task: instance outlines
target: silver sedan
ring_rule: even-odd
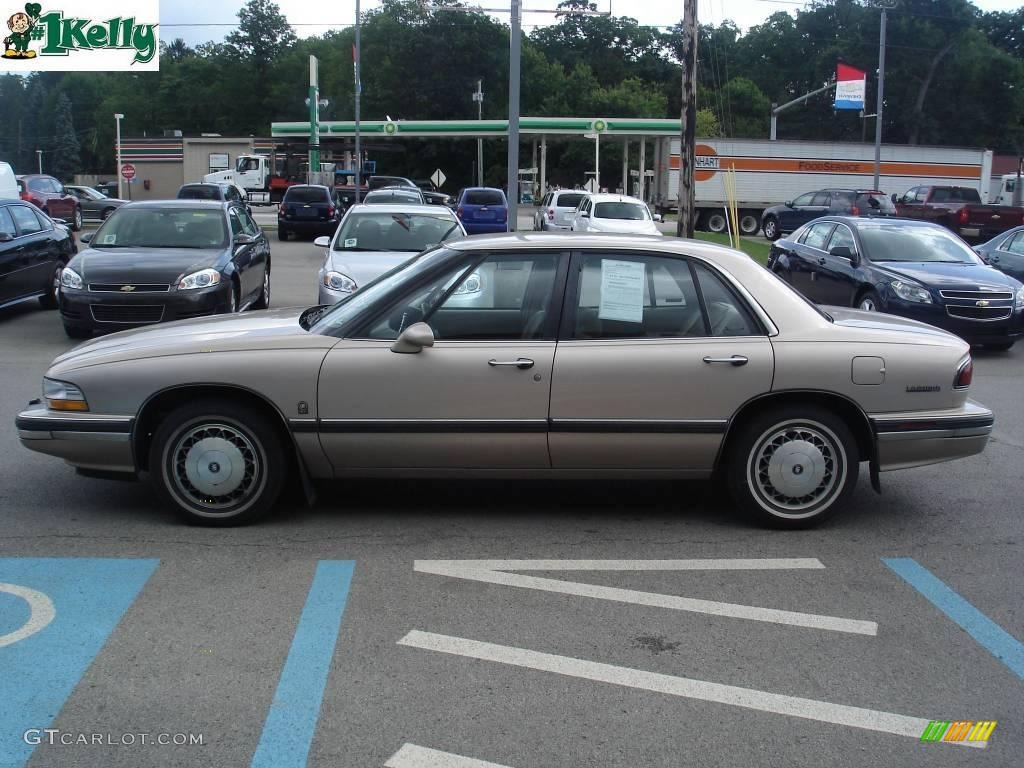
[[[895,316],[815,306],[741,252],[691,241],[637,236],[549,235],[537,233],[470,238],[434,247],[332,306],[197,319],[115,334],[79,346],[55,360],[43,380],[43,395],[16,418],[21,444],[93,473],[149,474],[157,496],[191,522],[220,526],[250,521],[272,508],[291,472],[308,479],[375,477],[724,478],[738,508],[764,524],[790,528],[821,522],[849,500],[863,463],[878,489],[878,473],[966,457],[983,451],[994,423],[992,412],[969,399],[973,366],[967,343],[939,329]]]

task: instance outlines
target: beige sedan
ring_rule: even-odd
[[[22,444],[95,474],[148,472],[158,496],[192,522],[215,525],[245,523],[272,509],[290,472],[304,480],[361,477],[724,478],[738,507],[763,523],[795,528],[822,521],[849,498],[864,462],[877,489],[878,473],[969,456],[983,451],[992,428],[993,413],[968,399],[972,370],[968,344],[942,330],[894,316],[836,308],[820,310],[740,252],[692,241],[638,236],[523,234],[473,238],[446,244],[405,263],[332,307],[269,311],[186,321],[115,334],[79,346],[55,360],[43,382],[43,397],[16,418]]]

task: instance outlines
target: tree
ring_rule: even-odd
[[[238,12],[239,23],[238,28],[226,37],[226,43],[242,58],[250,61],[257,69],[264,71],[272,60],[292,46],[297,40],[294,32],[277,4],[271,0],[250,0]]]
[[[61,92],[57,99],[54,123],[54,137],[50,152],[49,164],[52,174],[61,180],[71,181],[80,168],[80,144],[74,126],[72,111],[72,103],[66,93]]]
[[[169,43],[165,43],[161,40],[162,55],[167,57],[171,61],[175,62],[180,61],[188,56],[193,55],[193,51],[182,38],[176,38]]]

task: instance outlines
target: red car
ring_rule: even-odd
[[[52,218],[65,220],[75,232],[82,228],[83,217],[81,206],[76,196],[70,194],[62,183],[52,176],[41,174],[26,174],[17,177],[20,199],[33,203]]]

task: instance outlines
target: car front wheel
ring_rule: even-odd
[[[76,206],[73,213],[72,225],[71,227],[73,231],[80,231],[83,226],[83,216],[81,208]]]
[[[859,471],[857,443],[850,429],[842,419],[821,408],[788,406],[769,411],[746,425],[732,446],[727,472],[730,491],[738,507],[757,521],[772,527],[794,529],[816,525],[835,513],[852,493]]]
[[[192,524],[211,526],[239,525],[253,521],[271,509],[280,494],[285,478],[286,458],[280,440],[268,419],[254,408],[214,398],[184,405],[170,413],[159,425],[150,448],[149,464],[155,490],[162,502]]]
[[[877,293],[872,289],[859,296],[856,306],[859,310],[875,312],[880,311],[880,299]]]
[[[773,217],[767,217],[763,223],[763,228],[764,234],[767,239],[772,241],[776,240],[780,237],[780,233],[778,221]]]

